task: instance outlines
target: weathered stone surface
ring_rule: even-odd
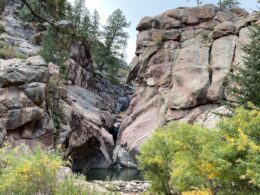
[[[232,35],[230,36],[221,38],[217,40],[213,43],[211,55],[211,59],[212,59],[211,63],[212,75],[212,82],[207,95],[208,100],[214,102],[214,101],[218,101],[224,97],[224,89],[223,84],[225,79],[230,71],[234,54],[235,44],[236,46],[237,37]]]
[[[234,34],[236,29],[235,28],[234,24],[232,23],[234,22],[226,21],[224,22],[219,24],[214,28],[213,35],[213,39],[219,39],[217,38],[223,37],[227,35]]]
[[[224,11],[220,11],[218,12],[217,13],[215,17],[214,16],[214,20],[215,20],[222,23],[223,22],[228,21],[232,21],[233,17],[234,17],[232,13],[230,12]]]
[[[152,19],[152,28],[161,29],[171,29],[180,27],[181,23],[181,22],[173,18],[168,17],[164,16],[157,16]]]
[[[147,84],[151,86],[157,85],[155,86],[161,86],[166,84],[170,84],[171,80],[172,70],[172,58],[173,60],[176,52],[174,50],[160,49],[162,50],[158,50],[157,53],[152,56],[147,66],[147,75],[146,73],[147,80]]]
[[[172,77],[173,87],[171,93],[172,98],[171,103],[171,108],[179,109],[183,109],[192,107],[196,106],[200,104],[206,103],[206,95],[210,84],[209,77],[208,66],[209,66],[208,62],[209,56],[209,48],[205,47],[200,47],[199,45],[195,45],[190,47],[179,50],[177,56],[172,73]]]
[[[0,87],[5,87],[13,85],[19,85],[33,82],[37,82],[46,83],[49,77],[49,75],[46,63],[44,62],[42,58],[38,57],[32,57],[25,60],[20,59],[0,60]]]
[[[138,25],[137,24],[136,30],[141,31],[150,29],[152,26],[152,19],[154,18],[150,17],[145,17],[143,18],[142,18]]]
[[[45,101],[46,97],[46,89],[47,91],[46,84],[44,83],[28,83],[30,84],[25,84],[18,87],[22,89],[24,89],[23,90],[29,99],[35,104],[39,106],[42,106],[42,103]]]
[[[118,163],[123,167],[137,168],[137,165],[136,162],[133,160],[134,158],[133,154],[132,157],[128,151],[127,151],[126,147],[120,146],[119,145],[114,149],[113,160],[113,161]]]
[[[127,156],[125,162],[135,162],[134,156],[139,153],[141,144],[153,133],[155,129],[173,120],[191,123],[198,123],[213,129],[220,119],[214,112],[227,114],[227,110],[218,103],[225,98],[231,101],[230,97],[225,97],[223,84],[231,69],[235,70],[235,64],[241,64],[243,53],[241,49],[241,43],[248,43],[248,26],[259,20],[259,15],[252,13],[248,16],[247,12],[240,9],[230,9],[218,11],[215,6],[210,5],[197,8],[179,8],[167,11],[159,16],[147,18],[141,22],[146,23],[146,27],[138,34],[136,56],[133,64],[134,66],[128,77],[128,81],[136,80],[136,90],[132,98],[130,105],[122,122],[118,135],[117,146],[124,151],[122,156]],[[169,20],[171,17],[180,26],[176,27],[172,26],[167,30],[169,28],[163,25],[174,22]],[[170,31],[171,37],[165,35]],[[119,152],[114,151],[117,157]]]
[[[215,16],[216,11],[216,7],[213,5],[206,5],[208,6],[204,6],[195,8],[181,8],[170,10],[164,13],[163,15],[166,16],[174,18],[188,24],[194,24],[200,22],[198,21],[203,21],[211,19]]]
[[[242,28],[239,32],[239,36],[237,40],[235,54],[234,62],[234,66],[242,66],[243,64],[243,56],[244,58],[246,54],[245,53],[243,50],[243,46],[250,43],[250,36],[249,38],[250,33],[249,28]]]

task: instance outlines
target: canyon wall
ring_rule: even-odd
[[[58,65],[51,63],[46,63],[43,58],[39,55],[41,39],[48,27],[46,23],[34,25],[31,23],[24,23],[19,19],[18,14],[21,4],[15,1],[9,1],[0,19],[0,24],[4,30],[0,32],[0,49],[7,51],[11,50],[11,55],[5,55],[4,59],[0,59],[0,146],[5,143],[9,143],[15,146],[23,143],[31,147],[40,146],[46,149],[52,149],[60,146],[65,155],[73,160],[73,170],[85,171],[90,168],[109,168],[113,163],[112,154],[115,145],[113,135],[113,130],[117,130],[113,126],[116,119],[116,115],[128,107],[132,90],[129,86],[122,84],[117,86],[113,85],[99,73],[94,70],[93,64],[88,45],[82,42],[75,42],[71,47],[71,53],[65,64],[67,72],[65,80],[60,73]],[[56,27],[65,32],[73,28],[73,24],[69,21],[60,21],[56,23]]]
[[[127,78],[127,82],[136,81],[136,89],[119,132],[116,150],[114,154],[120,163],[127,166],[131,166],[135,161],[135,156],[140,152],[140,147],[149,136],[153,133],[155,129],[166,124],[171,121],[177,121],[201,124],[210,128],[214,127],[219,120],[219,116],[213,113],[225,113],[229,111],[219,104],[223,100],[233,100],[225,92],[224,83],[229,73],[236,66],[242,66],[243,53],[242,46],[250,41],[249,36],[249,26],[255,23],[259,25],[260,21],[259,15],[255,12],[249,13],[239,8],[235,8],[226,10],[219,10],[213,5],[206,5],[202,7],[190,8],[179,8],[170,10],[154,17],[144,17],[137,26],[139,32],[137,38],[136,55],[132,63],[134,66]]]

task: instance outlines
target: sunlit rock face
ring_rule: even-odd
[[[127,81],[135,81],[137,86],[126,115],[123,120],[119,133],[117,144],[117,148],[120,147],[129,153],[126,159],[130,156],[133,157],[140,151],[140,147],[149,136],[153,133],[156,128],[174,120],[191,123],[197,123],[211,128],[215,127],[219,117],[213,113],[217,111],[224,113],[228,111],[220,105],[220,101],[224,99],[230,99],[225,94],[224,83],[233,67],[238,65],[242,66],[243,51],[241,50],[242,45],[249,42],[248,35],[248,28],[260,19],[256,13],[248,13],[241,9],[218,10],[214,5],[206,5],[202,7],[190,8],[180,8],[169,10],[156,17],[144,17],[137,26],[138,34],[137,39],[136,56],[133,61],[134,66],[128,76]],[[115,156],[120,156],[119,151]],[[120,157],[125,161],[124,156]],[[129,163],[132,164],[133,158]]]

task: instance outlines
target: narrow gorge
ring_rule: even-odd
[[[249,43],[249,27],[255,24],[259,25],[260,19],[258,12],[248,12],[239,8],[221,10],[214,5],[206,5],[194,8],[183,7],[169,10],[155,17],[144,17],[137,26],[138,33],[136,47],[136,56],[132,61],[133,66],[125,82],[121,80],[120,84],[111,84],[99,71],[95,70],[90,50],[91,45],[81,42],[76,42],[71,45],[70,55],[65,64],[67,75],[66,81],[60,74],[60,67],[53,63],[46,63],[39,53],[41,46],[41,40],[49,25],[45,23],[34,24],[22,22],[17,15],[21,4],[17,1],[9,1],[0,19],[0,24],[3,28],[0,32],[0,48],[9,48],[14,56],[10,58],[0,58],[0,144],[10,143],[13,147],[23,143],[31,147],[39,145],[46,150],[61,147],[65,156],[72,160],[72,170],[84,172],[92,168],[110,168],[114,166],[122,167],[137,168],[136,155],[139,154],[141,145],[150,137],[157,128],[163,126],[171,121],[179,121],[199,124],[211,128],[215,127],[220,118],[216,113],[226,113],[230,112],[220,102],[224,100],[233,101],[233,97],[229,97],[225,92],[225,86],[229,73],[237,66],[243,66],[242,60],[244,55],[243,44]],[[71,21],[63,20],[55,24],[58,29],[68,31],[75,27]]]

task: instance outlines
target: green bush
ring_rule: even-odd
[[[181,191],[189,190],[191,186],[197,186],[201,183],[205,183],[206,179],[198,166],[203,163],[202,152],[203,146],[213,139],[215,139],[215,134],[207,129],[200,126],[185,124],[181,124],[174,122],[169,124],[165,127],[157,130],[153,136],[142,147],[141,153],[138,158],[140,167],[145,171],[145,178],[152,182],[152,191],[160,193],[170,194],[176,190]]]
[[[153,192],[167,194],[171,194],[174,192],[182,192],[191,191],[195,189],[201,190],[202,192],[209,191],[209,194],[255,194],[259,193],[260,181],[260,111],[256,110],[249,111],[243,108],[238,108],[233,117],[224,120],[219,124],[218,131],[210,130],[197,125],[179,124],[175,122],[169,124],[165,127],[157,130],[153,136],[142,147],[141,152],[138,158],[141,170],[144,170],[146,179],[151,181]]]
[[[208,144],[209,154],[207,160],[215,168],[211,171],[216,171],[215,177],[212,178],[216,184],[216,187],[223,188],[226,194],[260,194],[260,121],[260,111],[256,109],[249,111],[243,108],[237,108],[235,114],[232,118],[224,119],[219,125],[220,132],[218,136],[222,139],[214,140]]]
[[[21,152],[23,147],[13,149],[7,148],[9,147],[5,147],[0,150],[0,194],[21,195],[31,195],[39,193],[42,194],[52,194],[54,191],[56,183],[56,174],[58,170],[62,164],[61,158],[57,155],[53,153],[44,153],[41,149],[37,149],[24,154]]]
[[[28,148],[24,146],[17,147],[13,149],[6,146],[0,149],[0,195],[33,195],[37,194],[48,195],[98,195],[104,194],[96,189],[95,190],[95,186],[91,186],[85,182],[85,177],[81,176],[71,175],[62,180],[58,180],[57,174],[63,163],[62,158],[57,152],[45,152],[39,148],[34,150],[28,150]]]

